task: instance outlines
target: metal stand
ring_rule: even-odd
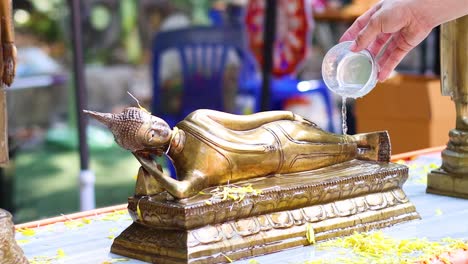
[[[441,26],[441,72],[442,94],[451,97],[455,104],[456,110],[456,127],[450,131],[447,147],[442,153],[442,164],[441,168],[433,171],[428,175],[428,183],[427,192],[459,197],[468,198],[468,53],[465,51],[468,44],[468,15],[456,20],[448,22]]]

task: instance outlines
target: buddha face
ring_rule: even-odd
[[[141,125],[136,135],[139,142],[146,148],[160,148],[168,145],[172,136],[172,132],[168,124],[163,120],[155,116],[151,115],[149,119]]]

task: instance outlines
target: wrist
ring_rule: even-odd
[[[429,30],[444,23],[458,18],[468,14],[468,0],[447,0],[443,1],[437,0],[426,0],[421,3],[421,1],[413,1],[414,5],[412,9],[416,18],[422,25],[427,27]]]

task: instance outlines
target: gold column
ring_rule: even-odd
[[[455,105],[456,111],[456,127],[449,132],[449,141],[446,148],[442,153],[442,167],[431,172],[428,176],[428,181],[427,192],[459,197],[468,198],[468,53],[466,50],[468,46],[468,15],[441,25],[441,74],[442,94],[446,96],[450,96]]]

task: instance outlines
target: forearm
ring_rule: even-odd
[[[412,3],[413,7],[412,9],[415,17],[420,17],[422,21],[426,21],[427,25],[432,28],[437,26],[441,24],[458,18],[468,14],[468,0],[418,0],[420,1],[413,0]]]

